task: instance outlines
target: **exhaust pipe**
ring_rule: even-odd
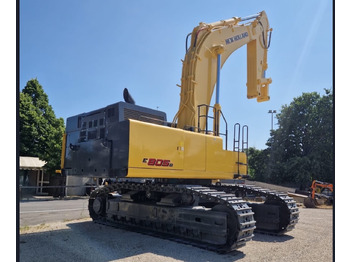
[[[131,96],[127,88],[124,88],[123,95],[124,99],[126,103],[135,104],[135,102],[133,98]]]

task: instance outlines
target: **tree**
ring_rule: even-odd
[[[288,105],[283,105],[280,113],[276,115],[278,120],[279,128],[275,130],[271,131],[271,135],[267,143],[268,148],[260,152],[256,152],[249,158],[249,164],[254,163],[253,169],[256,165],[263,170],[264,174],[257,176],[269,182],[279,183],[292,182],[297,183],[301,186],[307,186],[314,179],[323,181],[333,183],[334,173],[334,158],[333,105],[333,93],[329,90],[325,90],[325,95],[321,96],[317,92],[305,93],[295,99]],[[253,170],[257,174],[262,171]],[[265,161],[265,166],[259,161]],[[266,158],[261,158],[262,154]]]
[[[20,156],[35,156],[47,162],[45,166],[48,172],[52,172],[60,167],[60,161],[62,138],[64,131],[64,120],[61,118],[56,118],[55,114],[49,102],[48,97],[37,79],[30,79],[20,94],[19,107],[19,128],[20,150]]]
[[[249,174],[253,180],[261,181],[263,182],[267,182],[268,180],[267,175],[266,177],[269,161],[268,163],[269,157],[268,152],[265,148],[265,150],[259,150],[251,146],[248,150]]]
[[[334,168],[333,123],[333,95],[330,90],[325,90],[326,94],[321,97],[317,92],[307,93],[303,93],[300,97],[294,98],[290,105],[283,106],[280,114],[277,114],[279,128],[271,133],[271,138],[268,144],[271,151],[271,156],[274,160],[274,166],[271,171],[273,175],[280,178],[285,181],[293,181],[303,185],[310,183],[314,179],[318,179],[327,182],[333,182]],[[280,162],[281,167],[280,169],[278,164]]]

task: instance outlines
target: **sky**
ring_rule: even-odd
[[[20,0],[19,61],[19,86],[21,91],[30,79],[37,78],[47,94],[56,116],[65,119],[71,116],[100,108],[123,100],[122,89],[127,88],[138,105],[160,110],[167,113],[168,121],[172,120],[178,109],[180,97],[180,88],[176,85],[181,83],[182,61],[185,55],[185,37],[201,22],[210,23],[234,17],[244,17],[265,10],[273,30],[268,55],[268,65],[267,76],[272,78],[270,89],[270,101],[261,103],[246,98],[246,46],[233,53],[224,65],[221,72],[220,105],[229,125],[229,148],[232,149],[234,124],[249,125],[249,145],[261,149],[267,148],[265,144],[270,135],[271,117],[269,110],[280,112],[282,106],[290,103],[304,92],[317,92],[323,95],[325,89],[333,89],[333,8],[331,0],[302,0],[284,1],[266,0],[230,1],[184,0],[172,1],[150,0],[146,1],[108,0],[103,1],[91,0],[61,1],[33,0],[28,1]],[[274,128],[278,127],[274,118]]]

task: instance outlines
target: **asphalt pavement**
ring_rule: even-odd
[[[20,227],[36,225],[61,221],[67,221],[89,217],[88,208],[88,198],[81,198],[79,199],[74,199],[52,200],[21,201],[19,210],[20,214]]]

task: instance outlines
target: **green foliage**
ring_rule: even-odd
[[[251,177],[255,180],[260,181],[265,181],[265,176],[268,164],[269,158],[269,156],[267,150],[259,150],[255,148],[251,147],[248,150],[249,164],[248,169],[249,167],[249,173]]]
[[[60,160],[62,140],[62,136],[64,132],[64,120],[61,118],[56,118],[55,114],[49,102],[48,97],[39,83],[37,79],[30,79],[20,94],[19,105],[19,125],[20,147],[20,156],[35,156],[47,162],[46,167],[47,171],[52,173],[55,169],[59,169],[60,165]]]
[[[309,185],[314,178],[323,181],[333,183],[334,173],[334,143],[333,120],[333,93],[329,90],[325,90],[326,95],[322,96],[315,92],[309,93],[303,93],[301,97],[294,98],[290,105],[283,105],[281,111],[277,116],[279,128],[271,132],[271,136],[267,142],[268,148],[259,152],[254,148],[253,154],[249,156],[249,164],[253,163],[252,169],[256,179],[262,181],[278,183],[293,182],[303,186]]]

